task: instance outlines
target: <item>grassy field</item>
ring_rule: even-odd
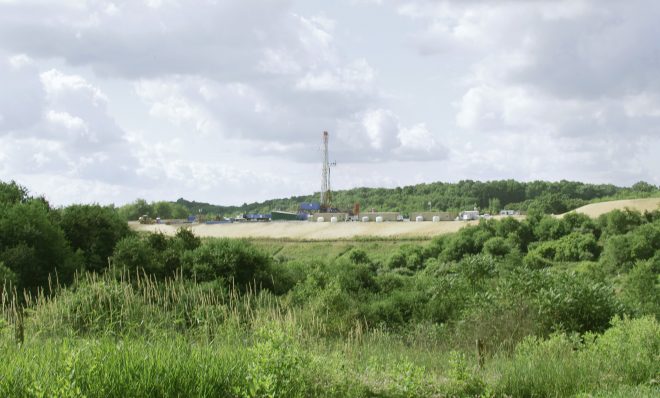
[[[627,209],[643,212],[648,211],[652,211],[660,209],[660,198],[656,197],[655,198],[633,199],[607,201],[589,204],[574,210],[571,212],[574,212],[588,215],[589,217],[596,218],[611,211],[616,209],[620,210]]]

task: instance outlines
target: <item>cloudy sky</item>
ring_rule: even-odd
[[[660,185],[660,2],[653,0],[486,1],[374,0],[0,0],[0,180],[15,180],[59,206],[73,202],[126,203],[139,197],[151,200],[174,200],[180,197],[219,204],[233,204],[309,193],[320,190],[321,133],[329,130],[334,188],[393,186],[436,181],[511,179],[577,180],[629,185],[642,179]]]

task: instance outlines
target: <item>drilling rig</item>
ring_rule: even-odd
[[[322,212],[332,212],[337,210],[332,208],[332,194],[330,180],[330,168],[336,166],[336,162],[329,163],[328,142],[328,131],[323,131],[323,145],[322,149],[323,153],[323,159],[321,179],[320,207]]]

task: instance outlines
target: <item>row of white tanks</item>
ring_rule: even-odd
[[[382,223],[383,221],[383,217],[379,216],[378,215],[375,219],[376,224],[377,223]],[[440,222],[440,217],[438,216],[433,216],[432,218],[432,222]],[[421,216],[417,216],[415,220],[417,222],[423,222],[424,218]],[[331,217],[330,220],[331,223],[336,223],[338,222],[338,218],[336,217]],[[369,222],[370,218],[366,216],[365,216],[360,220],[363,222]],[[325,222],[325,218],[323,217],[318,217],[316,222]]]

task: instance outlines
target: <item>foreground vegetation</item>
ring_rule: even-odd
[[[485,352],[481,366],[475,353],[453,347],[451,330],[423,323],[406,332],[394,332],[381,328],[366,328],[357,322],[343,335],[328,334],[321,320],[310,318],[304,309],[290,306],[268,292],[218,292],[218,286],[191,284],[179,279],[161,283],[151,279],[117,280],[108,276],[101,278],[87,277],[77,281],[74,289],[62,289],[50,298],[43,297],[30,305],[23,324],[25,339],[21,345],[14,344],[14,328],[7,323],[1,329],[0,343],[4,359],[0,365],[0,393],[4,396],[142,397],[159,396],[228,396],[245,397],[268,396],[375,396],[408,397],[447,395],[454,396],[567,396],[588,392],[612,396],[653,396],[658,393],[657,385],[660,326],[654,318],[616,319],[604,334],[553,334],[547,338],[525,337],[513,351],[497,350]],[[16,311],[6,304],[2,311],[11,323]]]
[[[15,184],[1,184],[0,193],[0,277],[6,282],[0,290],[0,347],[4,360],[0,364],[0,396],[53,396],[219,396],[240,397],[369,396],[392,397],[445,396],[657,396],[660,392],[660,212],[615,211],[594,220],[577,213],[557,219],[532,208],[526,220],[486,221],[453,234],[422,241],[369,240],[333,242],[249,241],[199,238],[183,228],[173,238],[158,234],[134,235],[113,209],[96,206],[74,206],[56,210]]]

